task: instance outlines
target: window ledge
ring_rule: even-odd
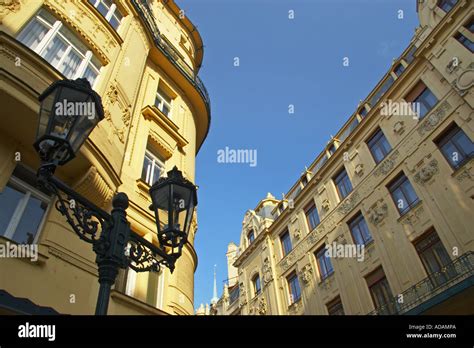
[[[141,178],[140,178],[136,180],[136,185],[138,189],[138,193],[145,199],[151,203],[151,198],[149,194],[149,189],[150,191],[151,186]]]
[[[474,176],[471,173],[471,169],[474,168],[470,165],[474,163],[474,157],[470,157],[472,158],[467,159],[456,168],[451,175],[452,177],[457,179],[458,181],[462,181],[466,178],[471,178],[471,180]]]
[[[331,273],[327,275],[324,279],[320,280],[321,281],[317,284],[320,286],[322,286],[331,282],[334,277],[334,271],[331,272]]]
[[[115,302],[126,306],[138,312],[137,315],[143,314],[154,315],[169,315],[168,313],[140,300],[133,297],[127,295],[117,290],[111,290],[111,298]]]
[[[179,132],[179,127],[156,107],[149,105],[142,109],[142,113],[145,118],[149,119],[154,121],[161,127],[175,140],[179,147],[184,147],[189,143]]]
[[[400,217],[396,220],[399,222],[402,220],[412,212],[416,210],[422,204],[422,200],[420,198],[416,203],[410,206],[409,207],[407,210],[402,213],[400,213]]]
[[[288,305],[288,312],[294,312],[292,313],[298,312],[302,307],[302,299],[301,297],[292,303]]]

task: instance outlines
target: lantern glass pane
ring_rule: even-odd
[[[36,139],[37,140],[39,139],[46,134],[48,126],[49,121],[52,114],[53,106],[55,100],[56,94],[57,93],[52,93],[46,97],[42,102],[41,104],[41,108],[39,116],[39,120]]]
[[[91,132],[100,120],[97,111],[96,105],[91,97],[86,103],[84,102],[83,110],[83,114],[79,113],[76,117],[76,123],[72,133],[71,134],[69,140],[71,146],[74,152],[76,153],[88,137]]]
[[[157,223],[158,229],[158,233],[159,233],[168,227],[169,213],[168,215],[169,201],[170,193],[169,195],[170,186],[164,186],[151,192],[152,196],[153,205],[155,210],[156,218],[158,219]]]
[[[191,190],[184,186],[173,184],[173,190],[172,188],[173,196],[173,223],[174,221],[173,228],[176,230],[186,232],[184,230],[186,221],[186,217],[189,206],[191,199]]]

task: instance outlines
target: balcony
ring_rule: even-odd
[[[200,78],[195,73],[192,67],[191,67],[181,58],[179,54],[162,36],[156,23],[156,20],[151,9],[146,0],[131,0],[132,5],[138,13],[142,21],[148,30],[153,40],[155,45],[168,59],[191,83],[197,90],[204,100],[209,116],[210,114],[210,100],[208,92]]]
[[[473,277],[474,273],[474,252],[471,251],[464,254],[445,266],[439,271],[431,274],[418,283],[408,289],[401,294],[402,303],[398,303],[399,296],[394,297],[389,303],[372,311],[367,315],[383,315],[392,314],[397,315],[410,314],[420,314],[448,298],[447,296],[453,296],[473,285],[474,281]]]

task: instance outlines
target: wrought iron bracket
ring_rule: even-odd
[[[175,266],[176,258],[167,254],[166,251],[155,245],[139,235],[131,229],[126,217],[126,210],[128,206],[128,196],[124,193],[118,193],[113,200],[113,208],[111,215],[85,198],[54,176],[57,163],[43,163],[37,173],[37,183],[42,187],[57,197],[55,207],[66,219],[68,223],[80,239],[92,244],[96,257],[96,262],[99,267],[99,278],[101,278],[101,265],[104,271],[103,278],[112,284],[115,282],[116,272],[111,270],[110,266],[114,269],[129,267],[137,272],[159,272],[162,266],[168,267],[172,273]]]

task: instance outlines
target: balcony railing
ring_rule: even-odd
[[[151,35],[153,39],[155,46],[174,64],[193,85],[198,91],[204,99],[208,113],[211,111],[209,94],[202,81],[193,70],[181,57],[174,47],[173,47],[162,37],[157,25],[156,20],[150,7],[146,0],[132,0],[131,2],[143,22]]]
[[[461,256],[445,266],[439,271],[431,274],[418,283],[408,289],[399,296],[394,297],[390,302],[381,307],[377,308],[368,314],[369,315],[405,314],[414,308],[464,280],[470,278],[474,273],[474,252],[467,252]]]

